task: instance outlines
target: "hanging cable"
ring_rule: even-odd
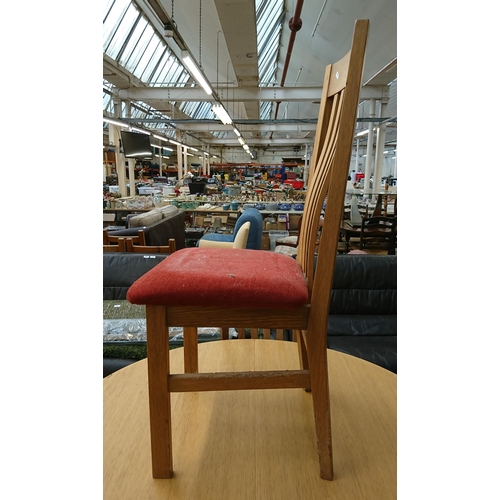
[[[202,0],[200,0],[199,5],[199,65],[201,69],[202,67],[202,58],[201,54],[202,50],[201,48],[202,44]]]
[[[219,33],[222,31],[218,30],[217,33],[217,46],[216,63],[217,81],[216,85],[217,87],[217,94],[219,91],[219,82],[218,78],[219,74]]]

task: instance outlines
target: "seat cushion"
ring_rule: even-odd
[[[154,209],[150,211],[133,217],[129,221],[129,228],[134,228],[142,226],[148,226],[162,219],[162,214],[159,209]]]
[[[174,253],[140,278],[131,286],[127,294],[127,300],[133,304],[147,304],[181,306],[216,306],[273,309],[271,308],[292,309],[305,305],[308,300],[308,287],[300,267],[296,261],[288,256],[269,252],[244,249],[185,248]]]
[[[277,245],[274,250],[275,252],[293,257],[296,257],[298,250],[296,247],[292,247],[284,245]]]
[[[291,235],[293,236],[289,236],[282,238],[280,238],[276,240],[276,245],[297,245],[298,243],[298,236],[296,235]]]

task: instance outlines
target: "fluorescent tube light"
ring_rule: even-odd
[[[238,137],[242,136],[241,135],[238,129],[237,128],[233,128],[233,130]]]
[[[174,140],[170,139],[169,138],[169,142],[173,143],[173,144],[178,146],[182,146],[182,144]]]
[[[127,123],[121,122],[120,121],[105,117],[103,117],[103,121],[108,123],[126,128],[130,127],[129,126]]]
[[[203,88],[208,95],[212,95],[212,89],[210,85],[204,76],[201,72],[198,66],[192,59],[188,51],[182,49],[181,54],[183,60],[190,70],[191,74],[194,78]]]
[[[369,133],[369,129],[366,129],[356,134],[356,137],[359,137],[365,135]]]
[[[245,140],[241,137],[240,138],[239,136],[238,141],[242,146],[245,144]]]
[[[220,104],[217,104],[213,105],[212,110],[219,118],[223,124],[228,125],[232,123],[232,120],[227,112],[224,107]]]
[[[165,137],[154,134],[153,133],[153,137],[156,138],[165,142],[169,142],[169,139]]]
[[[147,135],[151,135],[151,132],[138,128],[134,127],[130,127],[131,131],[136,131],[134,132],[142,133]]]

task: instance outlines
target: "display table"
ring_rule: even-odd
[[[378,366],[351,356],[328,349],[328,356],[334,462],[334,481],[320,479],[311,394],[299,389],[181,393],[172,394],[174,478],[170,479],[152,479],[151,472],[147,373],[147,360],[139,361],[104,378],[104,500],[171,499],[217,499],[260,500],[330,498],[337,500],[396,499],[396,375]],[[236,369],[299,369],[296,343],[272,340],[229,340],[199,344],[199,371],[228,371]],[[171,351],[171,373],[183,372],[183,348]]]

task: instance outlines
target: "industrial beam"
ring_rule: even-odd
[[[240,87],[231,89],[231,101],[240,102],[258,101],[263,102],[309,102],[321,100],[322,87]],[[144,101],[160,100],[165,101],[195,102],[214,101],[206,94],[204,90],[197,87],[133,87],[118,90],[118,98]],[[389,96],[389,86],[368,86],[362,88],[360,94],[360,101],[368,99],[381,99]]]

